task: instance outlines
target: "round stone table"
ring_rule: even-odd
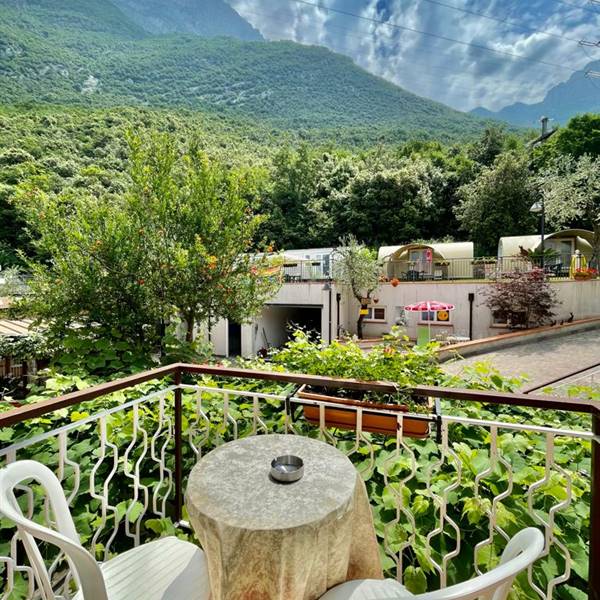
[[[192,526],[207,556],[212,595],[210,600],[310,600],[318,598],[330,588],[347,580],[365,578],[382,579],[378,548],[365,485],[348,458],[334,447],[319,441],[295,435],[266,435],[249,437],[220,446],[201,459],[191,472],[186,493],[186,505]],[[269,478],[271,459],[284,454],[295,454],[304,460],[304,475],[299,481],[287,484],[278,483]]]

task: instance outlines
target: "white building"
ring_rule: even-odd
[[[497,274],[496,258],[489,262],[495,273],[480,272],[482,260],[473,258],[473,245],[469,243],[450,244],[413,244],[381,248],[379,252],[385,278],[373,295],[363,327],[365,338],[379,338],[400,321],[406,320],[408,336],[416,340],[418,325],[431,326],[432,337],[451,335],[476,339],[497,335],[508,329],[505,325],[494,323],[491,312],[484,304],[484,291],[493,281],[484,277]],[[332,281],[333,248],[288,251],[283,254],[283,284],[275,296],[264,305],[261,315],[248,324],[239,325],[222,320],[213,327],[210,336],[216,354],[223,356],[250,356],[267,349],[282,346],[289,338],[291,331],[297,327],[316,332],[326,343],[341,336],[355,334],[360,305],[347,288]],[[567,320],[572,312],[576,319],[600,316],[600,280],[582,281],[551,279],[551,284],[557,291],[560,304],[556,309],[556,321]],[[403,312],[406,305],[427,300],[433,300],[453,304],[454,311],[429,314]],[[576,249],[584,247],[585,239],[579,230],[569,230],[584,241],[577,241]],[[407,263],[419,276],[401,276]],[[503,248],[514,248],[513,238],[504,238]],[[549,239],[565,240],[565,236],[550,235]]]

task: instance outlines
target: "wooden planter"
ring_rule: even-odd
[[[367,432],[380,434],[395,437],[397,432],[398,422],[396,415],[381,414],[367,411],[370,407],[376,409],[383,409],[396,412],[408,412],[408,406],[395,404],[373,404],[350,399],[344,399],[310,392],[300,391],[297,395],[301,398],[326,402],[340,406],[338,407],[324,406],[325,425],[329,428],[336,428],[353,431],[357,429],[357,411],[351,407],[359,406],[363,408],[362,417],[362,430]],[[404,436],[422,439],[428,437],[431,424],[427,421],[410,418],[403,419]],[[320,406],[303,405],[303,414],[305,419],[313,425],[320,426]]]

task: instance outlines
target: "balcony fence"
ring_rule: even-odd
[[[401,281],[438,281],[461,280],[495,280],[504,274],[520,271],[529,271],[535,268],[541,268],[541,259],[516,256],[514,257],[471,257],[412,261],[406,260],[394,260],[384,262],[384,276],[389,280],[395,278]],[[293,283],[312,281],[323,281],[333,277],[333,257],[326,259],[287,261],[282,265],[282,278],[284,282]],[[546,257],[544,268],[546,275],[553,280],[564,280],[570,277],[570,257]]]
[[[546,540],[544,555],[518,579],[521,597],[536,599],[581,598],[600,598],[600,449],[598,406],[586,400],[420,386],[410,391],[412,400],[426,400],[427,412],[403,412],[386,405],[345,399],[342,406],[319,395],[303,393],[301,386],[399,397],[396,385],[380,382],[370,383],[291,374],[176,364],[0,414],[0,464],[33,457],[54,469],[63,484],[83,542],[101,561],[163,533],[188,534],[183,498],[188,472],[200,457],[220,444],[245,436],[281,433],[319,438],[347,453],[364,479],[370,496],[385,574],[410,584],[415,589],[435,589],[466,579],[493,566],[508,538],[526,525],[542,529]],[[38,591],[20,541],[9,521],[0,520],[0,566],[4,598],[35,598]],[[64,557],[44,547],[44,557],[51,566],[57,593],[69,598],[73,593],[73,581]],[[36,484],[21,488],[21,506],[42,522],[53,522],[48,505]],[[564,426],[557,426],[548,415],[557,410]]]
[[[431,261],[421,260],[417,261],[401,260],[391,261],[384,263],[384,273],[388,280],[395,278],[401,281],[437,281],[460,280],[494,280],[499,278],[504,274],[520,271],[529,271],[535,268],[541,268],[541,260],[516,256],[496,258],[491,257],[435,259]],[[559,257],[557,258],[547,258],[544,265],[544,270],[549,279],[555,280],[569,279],[570,260]]]

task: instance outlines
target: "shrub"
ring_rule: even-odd
[[[484,293],[486,298],[485,303],[491,310],[495,318],[506,322],[513,328],[527,328],[540,326],[548,322],[554,314],[551,309],[558,304],[556,293],[548,284],[542,270],[535,269],[530,271],[509,273],[489,287]]]

